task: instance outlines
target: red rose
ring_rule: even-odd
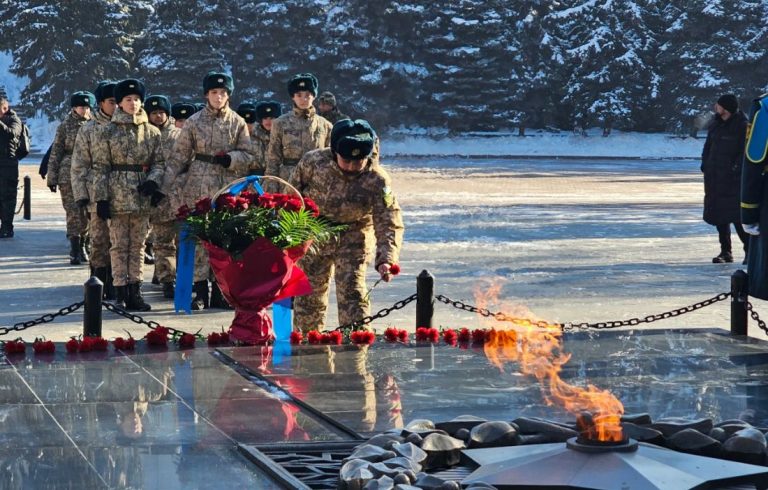
[[[199,215],[207,213],[211,210],[211,197],[205,197],[198,200],[195,204],[195,214]]]
[[[394,342],[398,341],[398,336],[399,332],[398,328],[390,327],[386,329],[384,333],[384,337],[387,342]]]
[[[314,217],[319,217],[320,213],[319,207],[317,205],[312,199],[308,197],[304,197],[304,204],[306,209],[311,212]]]
[[[176,219],[182,221],[186,219],[192,212],[192,209],[188,207],[185,203],[184,205],[183,205],[177,210]]]
[[[237,209],[238,202],[236,196],[229,193],[226,193],[219,196],[216,200],[216,207],[220,209],[235,210]]]
[[[329,332],[330,339],[330,343],[338,345],[341,345],[343,341],[343,335],[341,331],[336,330]]]
[[[321,341],[322,334],[317,330],[312,330],[307,333],[307,339],[310,344],[319,344]]]
[[[471,339],[471,333],[469,329],[467,328],[462,328],[459,332],[458,338],[459,342],[469,342]]]
[[[302,332],[298,331],[292,331],[290,335],[290,343],[296,345],[301,343],[303,339],[303,335]]]
[[[77,339],[73,338],[70,339],[70,340],[65,343],[65,346],[67,353],[73,354],[78,352],[79,348],[79,343]]]
[[[245,200],[250,204],[248,205],[258,205],[259,203],[259,199],[260,197],[258,193],[252,192],[247,190],[240,193],[240,198],[244,199]]]
[[[272,209],[276,207],[276,203],[273,198],[272,194],[264,194],[258,198],[258,206],[260,207]]]
[[[219,333],[217,332],[213,332],[208,334],[207,338],[207,342],[209,346],[213,346],[218,345],[221,343],[221,337]]]
[[[178,344],[180,348],[195,348],[196,335],[189,333],[183,333],[178,339]]]
[[[443,339],[445,343],[451,345],[455,345],[457,341],[458,337],[458,335],[456,331],[452,329],[445,329],[442,333]]]
[[[392,275],[398,275],[401,271],[401,269],[399,265],[397,264],[392,264],[389,269],[389,273]]]
[[[407,331],[408,330],[402,329],[398,332],[398,340],[404,343],[407,343],[409,335]]]
[[[481,344],[485,342],[486,338],[486,330],[482,329],[476,329],[472,331],[472,339],[473,343],[476,343]]]

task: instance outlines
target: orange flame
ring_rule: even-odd
[[[560,378],[562,366],[569,361],[571,355],[563,351],[562,331],[559,325],[539,321],[531,322],[531,314],[527,313],[518,318],[509,318],[512,328],[505,330],[493,329],[485,342],[484,351],[489,360],[501,370],[505,362],[518,362],[521,373],[535,377],[539,381],[545,401],[549,405],[557,404],[579,417],[586,412],[591,413],[594,423],[594,429],[581,436],[605,442],[619,442],[624,439],[619,419],[624,412],[624,406],[613,394],[589,384],[585,387],[571,385]],[[479,308],[485,308],[487,304],[494,303],[501,289],[497,283],[484,291],[474,291]]]

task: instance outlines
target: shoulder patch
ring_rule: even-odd
[[[383,201],[386,207],[391,207],[394,203],[394,196],[390,187],[388,186],[387,186],[382,189],[382,195]]]

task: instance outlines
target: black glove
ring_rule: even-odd
[[[229,168],[232,160],[230,155],[225,153],[222,153],[218,154],[213,157],[214,163],[220,165],[225,168]]]
[[[165,198],[165,194],[162,193],[158,191],[155,191],[150,198],[150,203],[152,207],[157,207],[160,202]]]
[[[110,210],[109,201],[97,201],[97,216],[103,220],[107,220],[111,218],[111,214]]]
[[[152,195],[160,189],[157,183],[151,180],[148,180],[143,183],[137,186],[137,189],[141,195],[148,197]]]
[[[89,199],[85,198],[76,201],[76,205],[80,208],[85,208],[89,203]]]
[[[57,189],[57,185],[49,185],[48,187],[52,193],[56,193]]]

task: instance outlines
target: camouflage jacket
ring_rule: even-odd
[[[342,247],[348,246],[364,248],[372,231],[375,235],[376,247],[375,265],[397,263],[402,244],[404,228],[400,207],[390,187],[390,178],[386,171],[370,159],[369,164],[359,175],[348,175],[342,172],[334,160],[330,148],[308,152],[299,164],[291,180],[291,184],[305,196],[312,198],[318,205],[322,216],[335,223],[349,226],[341,235],[339,241]]]
[[[93,151],[96,144],[96,138],[100,129],[110,123],[111,117],[98,110],[93,117],[81,127],[77,134],[72,154],[70,174],[73,193],[75,201],[89,199],[89,211],[95,212],[95,204],[93,184],[94,176],[92,169],[94,164]]]
[[[250,134],[252,146],[255,157],[250,166],[248,173],[262,175],[266,172],[266,158],[270,137],[270,133],[261,124],[257,123],[254,126],[254,131]]]
[[[161,141],[164,159],[166,163],[164,179],[161,183],[161,192],[166,196],[156,207],[151,210],[150,217],[151,223],[159,223],[175,220],[176,214],[180,205],[179,191],[175,186],[175,182],[169,182],[169,188],[165,188],[165,176],[174,171],[167,165],[170,160],[176,140],[181,132],[180,128],[175,127],[175,120],[170,116],[165,124],[159,128],[161,135]]]
[[[72,110],[58,127],[52,144],[47,176],[47,185],[50,186],[69,183],[70,179],[71,160],[76,138],[79,130],[88,120]]]
[[[287,181],[301,158],[309,151],[329,147],[332,125],[328,120],[317,115],[314,106],[306,110],[294,108],[292,112],[283,115],[273,121],[267,155],[267,162],[266,175],[277,176]]]
[[[168,166],[175,175],[168,174],[163,187],[167,189],[175,184],[177,189],[181,188],[181,203],[191,206],[201,197],[212,196],[221,188],[238,178],[246,175],[253,156],[249,133],[245,121],[235,112],[228,107],[218,111],[208,106],[196,113],[187,120],[175,143]],[[222,151],[230,155],[232,165],[228,168],[203,160],[210,158]]]
[[[160,131],[149,123],[147,115],[143,108],[135,115],[129,115],[117,107],[110,124],[101,127],[97,138],[98,142],[94,151],[94,201],[109,201],[111,214],[140,213],[149,213],[149,198],[139,194],[137,187],[149,179],[159,185],[163,183],[165,162],[163,156]]]
[[[349,119],[349,116],[340,112],[337,107],[327,112],[318,112],[318,114],[326,119],[333,125],[340,120],[345,119]]]

